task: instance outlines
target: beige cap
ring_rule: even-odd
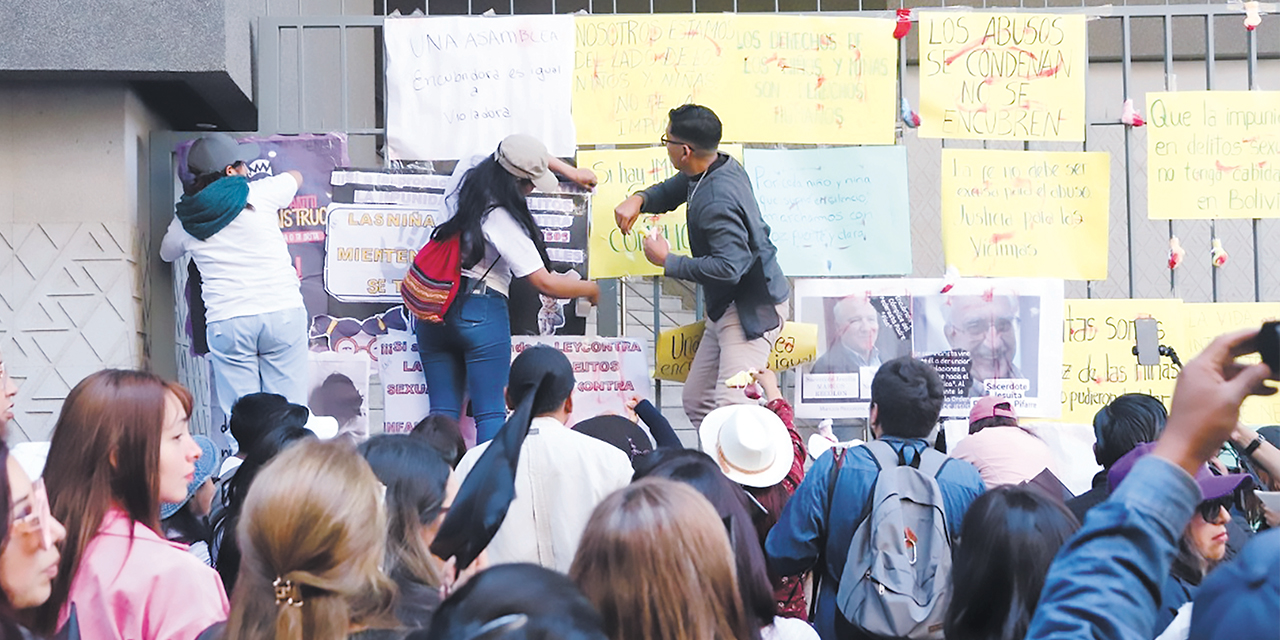
[[[558,179],[548,170],[548,160],[549,154],[544,144],[534,137],[524,134],[513,134],[504,139],[499,145],[495,156],[500,165],[507,171],[518,178],[530,179],[540,191],[553,193],[558,191]]]

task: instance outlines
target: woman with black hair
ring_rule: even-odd
[[[511,335],[507,298],[512,278],[525,278],[541,293],[561,299],[583,297],[596,304],[600,287],[573,274],[553,274],[541,231],[530,212],[525,198],[536,188],[553,193],[559,184],[550,169],[563,170],[571,179],[588,186],[595,184],[594,175],[551,158],[542,142],[521,133],[506,137],[494,153],[466,171],[456,191],[450,191],[445,204],[453,216],[434,230],[432,239],[445,240],[457,236],[460,242],[462,277],[458,295],[440,324],[420,320],[416,323],[419,351],[430,397],[431,411],[457,418],[461,415],[464,392],[469,395],[477,425],[477,442],[490,441],[507,416],[501,383],[509,378]]]
[[[317,438],[312,432],[298,426],[285,426],[270,431],[259,440],[248,454],[243,464],[239,467],[227,490],[226,505],[223,516],[214,526],[216,568],[228,592],[233,591],[241,564],[241,553],[237,538],[237,529],[244,504],[251,485],[261,469],[280,453],[299,441]]]
[[[987,491],[973,502],[965,515],[951,573],[951,598],[944,623],[945,637],[966,640],[1021,640],[1027,633],[1051,562],[1059,549],[1080,524],[1066,507],[1036,489],[1021,485],[1003,485]]]
[[[439,606],[449,573],[443,560],[433,555],[429,548],[457,492],[459,482],[448,464],[432,445],[423,438],[404,434],[380,434],[361,444],[358,449],[382,484],[386,486],[387,546],[383,569],[398,587],[394,614],[404,629],[426,629]]]

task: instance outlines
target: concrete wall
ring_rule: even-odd
[[[11,441],[47,439],[65,394],[86,375],[106,367],[146,367],[143,273],[147,263],[145,221],[149,205],[146,188],[146,143],[151,131],[164,127],[124,83],[8,83],[0,93],[0,345],[6,365],[20,387],[10,431]]]

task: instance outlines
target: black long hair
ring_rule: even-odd
[[[382,434],[374,436],[359,446],[358,450],[387,489],[388,536],[384,571],[397,584],[398,590],[395,613],[401,623],[410,628],[426,628],[440,602],[440,589],[444,579],[435,566],[428,547],[429,542],[422,539],[423,527],[433,522],[441,515],[452,468],[425,438],[407,434]]]
[[[506,209],[525,230],[534,243],[545,266],[550,271],[550,263],[542,233],[529,210],[525,196],[521,190],[521,181],[501,166],[493,154],[465,173],[457,190],[458,201],[457,212],[448,220],[435,228],[431,238],[443,240],[461,234],[462,267],[471,268],[483,259],[485,243],[482,228],[483,221],[492,210],[499,207]]]
[[[233,591],[240,565],[241,555],[236,536],[236,532],[242,509],[252,482],[260,470],[278,454],[292,444],[307,438],[316,438],[313,433],[301,427],[289,425],[276,428],[262,436],[247,455],[244,462],[237,468],[227,492],[223,517],[215,526],[214,540],[221,539],[216,560],[216,568],[221,577],[228,592]]]
[[[1025,636],[1034,613],[1049,567],[1062,544],[1073,535],[1080,524],[1067,508],[1034,488],[1006,484],[988,491],[974,501],[965,515],[951,573],[952,596],[944,622],[944,636],[969,640],[1019,640]]]

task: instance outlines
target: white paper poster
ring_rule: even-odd
[[[764,220],[770,227],[771,239],[778,249],[777,261],[788,276],[839,276],[902,275],[911,273],[911,237],[907,182],[907,159],[904,145],[797,149],[748,149],[744,152],[746,168]]]
[[[585,419],[608,413],[626,415],[625,403],[632,396],[652,398],[650,371],[642,341],[628,338],[544,336],[512,336],[512,359],[531,346],[539,344],[551,346],[562,351],[573,365],[577,384],[573,394],[574,409],[569,422],[569,427]]]
[[[802,370],[794,404],[798,418],[826,418],[868,417],[871,382],[882,364],[906,355],[932,363],[946,386],[942,416],[964,417],[979,396],[996,395],[1009,398],[1021,417],[1057,417],[1061,411],[1063,285],[1061,280],[973,278],[947,283],[940,279],[897,279],[797,280],[795,286],[796,320],[819,325],[817,360]]]
[[[508,134],[527,133],[543,141],[554,156],[571,157],[575,151],[575,133],[571,109],[574,44],[573,17],[567,14],[490,17],[465,16],[389,18],[384,23],[387,95],[387,152],[392,160],[444,160],[491,152]]]
[[[408,433],[421,420],[429,414],[430,404],[427,386],[422,370],[416,337],[410,330],[388,330],[387,334],[378,338],[377,347],[379,355],[380,379],[383,385],[384,396],[383,409],[383,432],[388,433]]]

